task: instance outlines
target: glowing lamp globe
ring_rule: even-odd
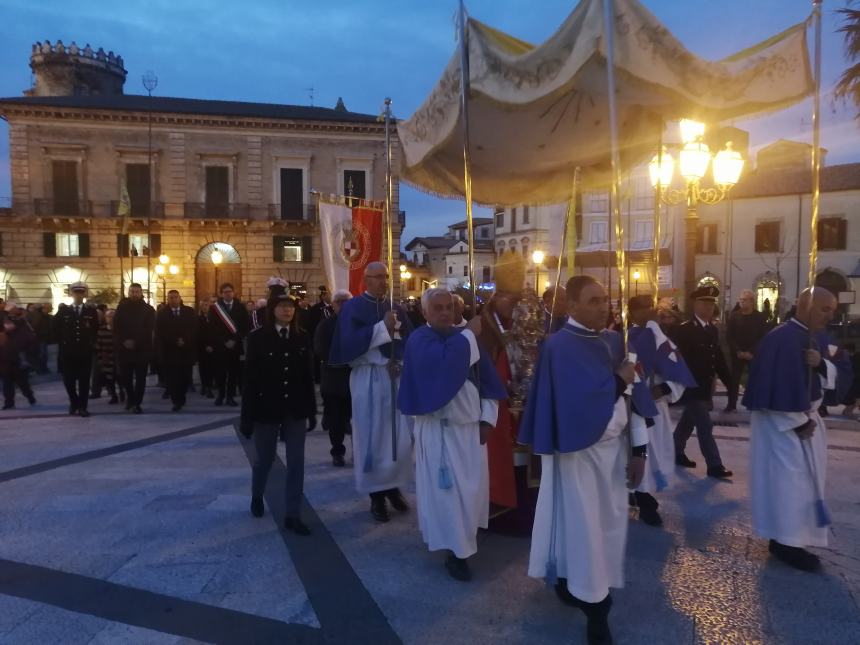
[[[179,267],[175,265],[170,265],[168,270],[171,275],[177,275],[179,272]]]
[[[159,265],[155,265],[154,269],[156,274],[160,275],[158,276],[163,276],[165,272],[165,267],[161,264],[157,264]]]
[[[701,142],[695,143],[691,142],[684,145],[680,153],[680,171],[682,176],[688,181],[698,181],[705,175],[711,158],[709,149],[707,145]]]
[[[545,256],[544,251],[537,250],[532,253],[532,260],[534,264],[539,265],[543,263]]]
[[[744,166],[744,160],[740,153],[733,149],[731,142],[727,142],[726,148],[718,153],[715,157],[713,163],[714,182],[719,185],[732,186],[738,182]]]
[[[658,184],[664,187],[671,185],[674,172],[675,162],[673,157],[665,149],[661,156],[655,154],[649,164],[649,172],[652,186],[657,187]]]
[[[684,144],[696,142],[703,138],[705,131],[705,125],[706,124],[689,119],[682,119],[680,122],[680,127],[681,139]]]
[[[212,252],[211,256],[211,260],[216,266],[220,264],[223,260],[223,256],[221,252],[216,250]]]

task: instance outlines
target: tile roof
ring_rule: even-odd
[[[494,223],[493,218],[477,217],[473,217],[473,226],[489,225]],[[466,228],[467,224],[467,220],[463,220],[452,225],[449,227],[456,229]]]
[[[415,237],[405,247],[406,250],[412,250],[419,242],[429,249],[448,249],[457,241],[452,238],[443,236],[432,236],[428,237]]]
[[[744,176],[729,194],[730,198],[735,199],[796,194],[810,194],[812,189],[811,170],[768,170],[764,169],[752,172]],[[860,163],[852,163],[821,167],[821,192],[831,192],[860,189]]]

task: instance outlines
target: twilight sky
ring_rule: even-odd
[[[153,69],[160,79],[155,94],[166,96],[268,102],[307,105],[312,86],[315,105],[333,107],[340,95],[349,110],[378,114],[385,96],[392,96],[395,116],[408,118],[431,90],[455,48],[453,19],[457,0],[313,0],[130,0],[123,2],[88,0],[0,0],[0,96],[19,96],[30,84],[29,57],[33,41],[49,39],[112,50],[123,56],[128,73],[125,90],[129,94],[144,93],[140,80],[144,70]],[[804,19],[811,10],[811,0],[643,0],[644,4],[696,55],[718,59],[762,40]],[[832,103],[831,89],[845,65],[835,9],[846,5],[846,0],[828,0],[824,2],[823,145],[829,149],[827,164],[860,161],[860,126],[853,120],[854,107]],[[466,4],[471,16],[525,40],[537,44],[551,35],[576,5],[576,0],[471,0]],[[463,202],[438,199],[403,186],[400,206],[408,212],[404,243],[414,236],[442,234],[447,224],[464,218]],[[781,138],[811,141],[811,100],[783,112],[734,125],[750,130],[752,149]],[[0,120],[0,205],[7,205],[11,192],[8,169],[8,128]]]

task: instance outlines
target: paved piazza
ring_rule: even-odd
[[[236,409],[220,408],[192,393],[186,411],[171,415],[157,388],[149,389],[142,416],[126,415],[103,399],[92,401],[90,419],[66,418],[63,389],[54,379],[37,386],[38,406],[0,413],[0,644],[167,643],[506,643],[579,643],[584,635],[584,616],[560,604],[542,582],[526,578],[528,539],[481,534],[472,583],[462,584],[447,577],[439,554],[428,554],[421,541],[414,512],[380,526],[371,519],[366,498],[355,493],[351,470],[330,466],[327,436],[318,430],[308,434],[304,516],[314,535],[306,539],[279,531],[285,471],[280,457],[268,486],[266,518],[256,520],[248,513],[251,446],[235,432]],[[631,520],[626,563],[627,588],[614,592],[613,629],[618,643],[860,643],[860,424],[833,421],[829,436],[828,500],[835,523],[830,548],[822,550],[823,574],[802,574],[769,559],[765,543],[751,538],[747,492],[748,428],[741,417],[716,429],[725,463],[737,473],[732,484],[703,478],[703,469],[679,473],[679,486],[660,497],[666,526],[661,531]],[[694,440],[688,454],[701,462]]]

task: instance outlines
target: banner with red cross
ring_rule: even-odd
[[[381,260],[382,250],[382,209],[362,205],[351,207],[346,205],[320,202],[319,214],[323,261],[327,285],[330,290],[347,289],[354,295],[359,295],[364,291],[363,276],[367,263]]]

